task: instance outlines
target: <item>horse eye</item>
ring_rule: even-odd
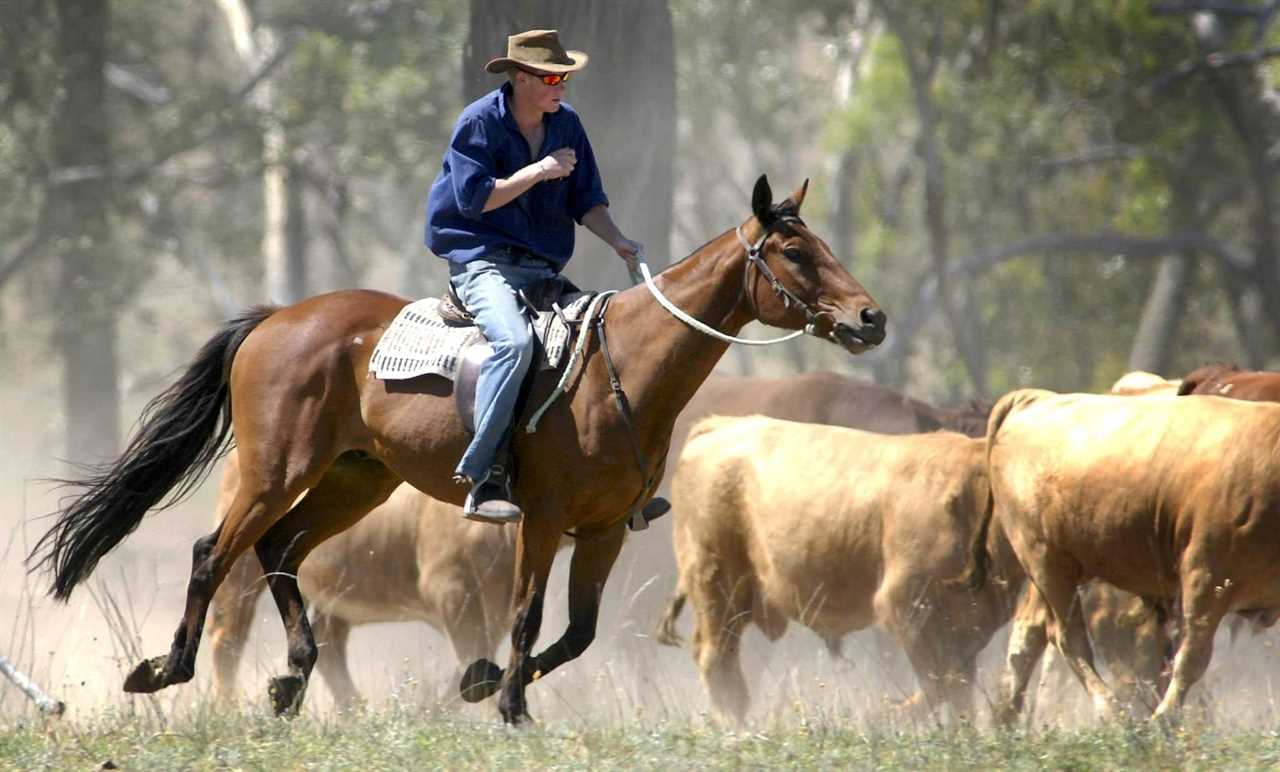
[[[795,247],[787,247],[783,253],[786,258],[794,262],[801,262],[805,260],[805,255],[803,251]]]

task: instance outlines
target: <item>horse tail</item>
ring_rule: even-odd
[[[190,495],[216,461],[229,449],[231,429],[229,372],[237,351],[248,334],[277,309],[272,306],[257,306],[224,325],[201,349],[177,382],[147,403],[139,420],[139,427],[122,455],[114,461],[86,468],[86,477],[53,481],[81,491],[62,511],[53,527],[38,541],[27,560],[29,570],[51,567],[54,576],[51,594],[59,600],[67,600],[73,589],[93,571],[100,559],[136,529],[149,509],[169,509]]]
[[[682,645],[682,639],[675,628],[677,622],[687,600],[687,594],[681,587],[677,587],[668,600],[667,606],[662,617],[655,627],[653,634],[654,641],[662,645],[677,646]]]
[[[983,509],[983,513],[972,534],[969,549],[969,558],[959,582],[972,591],[980,591],[985,584],[990,566],[990,555],[987,544],[994,511],[995,496],[991,486],[991,470],[990,459],[997,435],[1003,423],[1016,406],[1025,402],[1028,395],[1028,390],[1013,392],[1001,398],[993,409],[989,418],[986,435],[985,461],[987,469],[987,494]]]

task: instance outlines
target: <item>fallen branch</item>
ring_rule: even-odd
[[[58,700],[54,699],[45,693],[29,678],[15,667],[7,658],[0,656],[0,671],[6,676],[33,701],[41,712],[56,717],[63,715],[65,711],[65,704]]]

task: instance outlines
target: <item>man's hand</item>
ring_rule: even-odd
[[[627,264],[629,271],[635,274],[638,270],[638,256],[643,252],[644,248],[641,243],[627,238],[619,234],[616,240],[610,244],[615,251]]]
[[[576,164],[576,152],[571,148],[559,148],[538,162],[544,180],[561,178],[569,176],[573,171]]]

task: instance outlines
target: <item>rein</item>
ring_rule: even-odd
[[[749,243],[738,226],[734,232],[745,250],[748,262],[744,275],[744,293],[750,299],[750,292],[745,292],[748,283],[750,267],[754,266],[766,280],[788,309],[794,304],[806,313],[806,324],[804,328],[781,337],[765,340],[747,339],[726,334],[704,323],[675,306],[657,287],[642,253],[636,256],[641,277],[632,276],[638,284],[641,279],[658,303],[678,319],[701,332],[724,342],[759,346],[785,342],[804,334],[816,334],[814,324],[820,313],[814,311],[810,305],[798,297],[778,279],[761,256],[762,248],[771,231],[768,227],[754,245]],[[784,216],[778,221],[785,222],[801,222],[800,217]]]

